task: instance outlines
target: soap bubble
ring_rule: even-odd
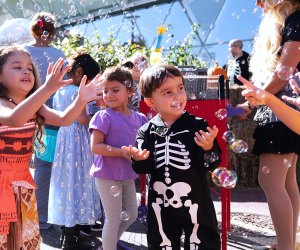
[[[173,101],[171,105],[171,107],[172,107],[177,110],[181,108],[181,103],[178,101]]]
[[[110,193],[115,197],[119,196],[121,192],[120,187],[118,186],[112,186],[110,189]]]
[[[126,221],[128,221],[130,217],[130,215],[128,211],[122,211],[120,215],[121,220]]]
[[[262,172],[265,174],[269,174],[271,170],[270,169],[268,166],[263,166],[262,168]]]
[[[206,92],[201,91],[200,93],[199,91],[198,98],[201,99],[206,99],[207,95]]]
[[[219,155],[217,153],[213,152],[208,152],[204,154],[204,159],[206,163],[212,163],[218,160],[219,159]]]
[[[288,159],[284,159],[283,162],[283,166],[287,168],[289,168],[293,165],[292,164]]]
[[[294,72],[293,68],[285,65],[281,65],[280,67],[276,69],[277,75],[281,80],[288,81],[291,77],[293,74],[293,70]]]
[[[30,43],[34,41],[34,39],[29,28],[30,26],[31,21],[26,19],[20,18],[17,18],[6,21],[0,28],[0,44],[3,46],[22,45],[28,43]]]
[[[108,145],[106,145],[106,149],[109,151],[112,151],[112,146]]]
[[[236,153],[243,153],[248,151],[248,145],[245,141],[241,140],[235,140],[229,144],[231,145],[229,146],[232,151]]]
[[[142,72],[149,66],[149,62],[147,60],[143,60],[141,61],[136,64],[135,63],[135,67],[139,70],[138,71]]]
[[[130,88],[132,85],[131,81],[127,80],[123,82],[125,83],[124,84],[126,88]]]
[[[220,120],[222,120],[227,117],[227,110],[225,109],[221,109],[219,110],[215,113],[216,117]]]
[[[227,168],[223,167],[219,167],[214,170],[212,174],[212,180],[217,186],[227,188],[233,188],[236,186],[237,180],[237,174],[232,170],[228,170]]]
[[[225,131],[222,137],[225,142],[229,143],[234,141],[235,140],[235,136],[231,130],[227,130],[229,131]]]

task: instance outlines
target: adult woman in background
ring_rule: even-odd
[[[272,112],[267,106],[259,106],[259,107],[254,119],[259,123],[253,134],[255,141],[252,153],[259,155],[260,159],[259,174],[258,179],[260,184],[266,195],[277,238],[277,243],[275,248],[281,250],[294,250],[296,232],[299,212],[299,191],[296,180],[296,166],[297,158],[300,153],[300,136],[296,134],[283,124]],[[257,0],[256,3],[264,12],[264,16],[254,43],[253,52],[250,62],[250,70],[252,73],[252,80],[256,85],[277,96],[287,95],[291,96],[292,91],[287,83],[287,79],[280,74],[286,72],[286,69],[293,71],[300,68],[299,62],[300,58],[300,0]],[[250,105],[247,102],[238,106],[245,108],[247,114],[251,112],[254,107]]]
[[[49,189],[52,164],[54,156],[58,127],[45,124],[44,123],[43,140],[45,147],[43,151],[36,151],[33,163],[35,170],[34,180],[38,187],[36,192],[38,212],[40,225],[40,229],[47,229],[51,227],[51,225],[47,223],[48,217],[48,205]],[[45,82],[46,78],[47,69],[50,62],[57,61],[60,57],[66,59],[64,53],[60,50],[52,46],[51,44],[54,38],[55,32],[55,16],[46,12],[39,12],[33,18],[31,24],[31,31],[34,38],[34,42],[23,47],[28,51],[35,62],[38,68],[42,84]],[[47,100],[46,105],[51,108],[53,107],[53,95]]]

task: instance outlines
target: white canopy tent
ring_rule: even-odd
[[[244,47],[246,51],[251,50],[251,44],[259,22],[260,13],[255,6],[253,1],[227,0],[177,0],[170,1],[161,0],[159,1],[151,0],[36,0],[0,0],[0,26],[10,19],[19,18],[30,20],[34,14],[40,11],[45,11],[53,13],[57,18],[57,25],[60,30],[66,29],[70,30],[75,29],[82,33],[88,37],[92,37],[94,31],[99,31],[103,37],[112,32],[116,38],[124,42],[129,40],[136,41],[144,40],[147,46],[152,46],[156,37],[156,27],[162,24],[168,24],[172,28],[168,33],[168,37],[164,38],[163,46],[167,47],[172,43],[176,44],[176,40],[183,40],[186,35],[190,32],[190,27],[192,23],[198,23],[200,26],[199,34],[194,34],[196,37],[192,44],[196,53],[206,61],[211,62],[216,60],[223,64],[227,61],[228,52],[227,51],[228,42],[234,38],[238,38],[244,41]],[[0,42],[6,39],[1,38],[2,34],[0,32]]]

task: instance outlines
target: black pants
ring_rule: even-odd
[[[184,245],[184,249],[187,250],[199,249],[200,250],[220,250],[221,248],[220,237],[217,229],[217,225],[210,223],[210,218],[205,218],[205,222],[198,219],[197,237],[195,237],[201,241],[200,243],[190,242],[190,237],[193,231],[195,224],[192,223],[191,217],[188,207],[174,208],[170,206],[168,207],[164,207],[160,204],[161,212],[162,230],[171,244],[171,245],[166,242],[166,244],[162,246],[163,241],[161,233],[159,230],[158,222],[155,213],[151,205],[148,208],[148,234],[147,232],[148,248],[150,250],[154,250],[165,249],[165,247],[172,247],[172,250],[180,250],[181,242],[181,238],[184,232],[185,236]]]

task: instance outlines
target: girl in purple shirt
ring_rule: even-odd
[[[91,169],[91,173],[96,179],[97,188],[104,208],[105,220],[102,236],[103,248],[106,250],[115,250],[117,247],[117,243],[122,234],[137,218],[137,203],[135,185],[134,179],[138,177],[132,169],[131,164],[130,155],[121,150],[122,146],[134,145],[137,130],[148,121],[145,116],[128,108],[128,102],[133,94],[133,80],[129,71],[125,67],[117,66],[106,69],[100,79],[104,83],[103,97],[104,101],[108,108],[95,114],[90,123],[89,129],[91,133],[91,148],[95,155],[94,163]]]

